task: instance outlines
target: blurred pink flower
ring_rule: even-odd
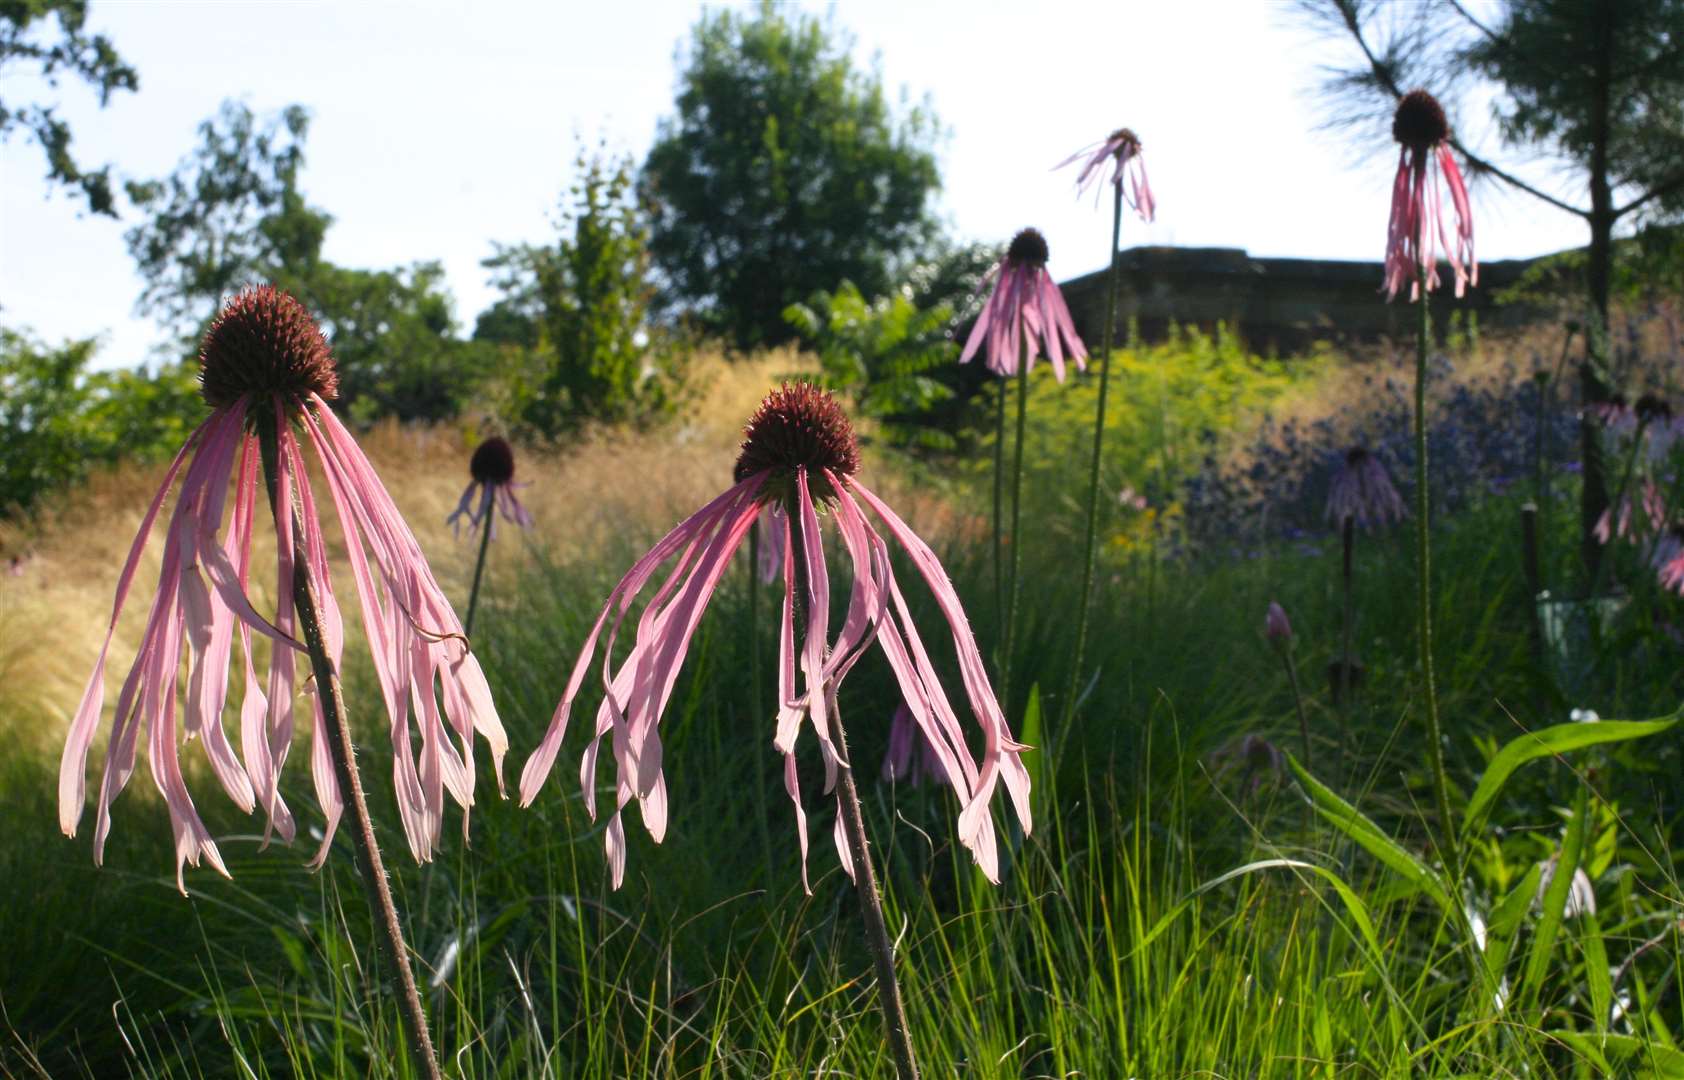
[[[960,601],[934,553],[895,513],[855,477],[860,459],[850,423],[829,393],[801,382],[771,392],[750,420],[734,472],[736,483],[679,525],[637,561],[611,593],[584,644],[546,734],[522,771],[521,805],[533,803],[553,767],[576,698],[602,639],[604,696],[580,770],[586,809],[595,817],[597,757],[604,737],[609,737],[617,768],[615,806],[604,836],[614,886],[623,881],[626,857],[622,809],[635,798],[648,833],[659,843],[669,821],[659,725],[694,631],[732,557],[768,504],[782,508],[784,590],[780,631],[779,702],[773,744],[784,756],[785,787],[794,805],[805,882],[808,839],[797,776],[795,743],[805,719],[816,734],[831,791],[838,763],[827,717],[836,707],[836,688],[873,640],[881,647],[915,722],[932,747],[961,805],[959,836],[991,881],[999,876],[990,805],[997,783],[1004,783],[1026,833],[1030,827],[1029,778],[992,690]],[[868,507],[910,557],[945,615],[964,686],[982,731],[982,761],[975,762],[895,579],[886,542],[865,514]],[[852,564],[853,582],[845,618],[835,641],[828,640],[830,589],[818,509],[826,508]],[[634,644],[621,662],[614,664],[614,643],[636,597],[669,561],[673,564],[637,620]],[[798,653],[793,625],[796,548],[804,564],[806,624]],[[839,816],[834,836],[844,869],[853,872]]]
[[[1265,625],[1265,635],[1271,642],[1280,643],[1290,642],[1293,636],[1291,626],[1284,608],[1277,602],[1271,601],[1266,612]]]
[[[457,507],[445,521],[459,535],[460,519],[466,516],[471,525],[477,527],[488,514],[493,516],[492,530],[495,535],[494,514],[499,510],[505,519],[522,528],[531,528],[534,519],[516,497],[515,488],[523,486],[513,483],[515,464],[512,448],[504,438],[494,436],[487,439],[477,447],[470,459],[471,482],[464,490]]]
[[[904,702],[897,706],[891,721],[888,745],[881,767],[881,777],[884,782],[904,782],[912,786],[920,786],[927,782],[939,782],[946,774],[936,747],[926,738],[909,708]]]
[[[1618,498],[1617,506],[1610,506],[1604,510],[1592,532],[1599,543],[1607,544],[1616,536],[1623,539],[1631,536],[1632,516],[1632,498],[1629,493]],[[1661,490],[1652,479],[1645,479],[1642,485],[1640,503],[1651,533],[1661,528],[1667,517],[1667,510]]]
[[[1155,203],[1145,171],[1140,140],[1130,128],[1120,128],[1098,143],[1085,147],[1058,164],[1055,168],[1064,168],[1079,160],[1083,162],[1076,181],[1079,196],[1090,187],[1096,187],[1096,205],[1098,197],[1097,186],[1108,165],[1112,166],[1110,182],[1123,191],[1125,199],[1143,222],[1151,222],[1155,215]],[[1129,183],[1124,190],[1125,176]]]
[[[1327,521],[1341,528],[1348,517],[1365,530],[1372,525],[1382,526],[1402,520],[1406,513],[1404,501],[1392,484],[1382,463],[1363,446],[1353,446],[1345,452],[1341,466],[1335,472],[1330,482],[1326,508]]]
[[[1677,523],[1672,526],[1661,539],[1654,556],[1654,563],[1661,588],[1675,590],[1684,595],[1684,523]]]
[[[1018,233],[995,270],[996,284],[962,351],[960,362],[967,364],[986,340],[986,362],[990,370],[1003,377],[1017,374],[1020,351],[1024,351],[1030,368],[1043,349],[1059,382],[1065,377],[1064,358],[1067,353],[1081,370],[1088,353],[1074,329],[1069,311],[1055,282],[1045,270],[1050,253],[1046,241],[1036,229],[1026,229]]]
[[[1394,182],[1386,248],[1384,289],[1390,301],[1408,284],[1411,300],[1418,298],[1421,272],[1429,291],[1438,285],[1434,233],[1455,276],[1455,294],[1462,297],[1467,284],[1477,284],[1478,272],[1473,243],[1473,225],[1467,189],[1448,143],[1450,128],[1441,104],[1425,90],[1414,90],[1401,98],[1394,116],[1393,136],[1400,145],[1399,163]],[[1450,200],[1456,223],[1454,244],[1445,226],[1440,184]]]
[[[167,527],[159,581],[137,657],[118,695],[97,808],[94,860],[101,863],[112,802],[132,774],[138,737],[144,726],[151,774],[165,800],[175,838],[178,886],[185,892],[183,865],[204,859],[226,876],[226,867],[188,792],[179,759],[179,742],[198,738],[223,789],[243,811],[263,807],[271,829],[290,842],[296,827],[277,785],[292,737],[295,696],[302,691],[316,704],[310,768],[327,821],[315,865],[328,853],[342,809],[313,680],[297,686],[293,583],[295,551],[301,547],[318,594],[326,649],[337,668],[343,651],[343,627],[329,572],[326,545],[297,429],[314,448],[340,521],[394,740],[394,771],[400,811],[412,853],[425,862],[437,845],[445,791],[466,810],[473,803],[473,733],[489,742],[499,774],[507,743],[479,666],[467,649],[457,619],[434,580],[417,543],[366,458],[323,400],[337,396],[337,374],[327,345],[307,312],[287,294],[265,286],[241,293],[228,304],[206,334],[201,353],[201,392],[213,410],[177,454],[144,517],[120,575],[106,640],[68,733],[60,766],[60,828],[73,837],[84,810],[86,758],[103,709],[105,657],[148,536],[178,475],[183,479]],[[298,510],[305,536],[295,539],[293,512],[277,515],[277,607],[273,621],[256,612],[248,596],[254,523],[261,497],[258,425],[272,425],[278,434],[274,484],[278,506]],[[235,631],[244,657],[239,759],[222,728]],[[273,639],[266,691],[259,684],[251,636],[253,631]],[[462,752],[452,747],[437,705],[439,691]],[[421,741],[419,770],[411,750],[411,702]],[[182,659],[189,669],[182,702],[177,699]],[[231,478],[234,504],[224,527]]]

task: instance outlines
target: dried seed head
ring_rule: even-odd
[[[511,447],[503,438],[494,436],[487,439],[476,448],[470,460],[470,472],[473,479],[481,484],[506,485],[513,479],[515,464]]]
[[[1654,393],[1646,393],[1639,397],[1634,406],[1634,410],[1638,419],[1644,423],[1657,422],[1665,422],[1671,419],[1673,414],[1671,406],[1665,399]]]
[[[1013,266],[1028,265],[1035,268],[1043,268],[1049,260],[1049,250],[1046,240],[1040,232],[1033,228],[1026,228],[1015,235],[1007,251],[1007,261]]]
[[[1109,144],[1115,144],[1115,151],[1120,153],[1123,149],[1127,148],[1137,153],[1141,148],[1140,140],[1131,128],[1123,127],[1114,131],[1105,141]]]
[[[1424,90],[1417,89],[1406,94],[1398,103],[1393,122],[1393,135],[1397,142],[1410,149],[1425,150],[1446,140],[1450,133],[1447,117],[1440,103],[1430,94]]]
[[[243,290],[226,305],[205,334],[200,351],[201,396],[215,409],[231,405],[243,397],[266,400],[279,394],[298,401],[313,393],[326,400],[338,397],[336,364],[318,326],[306,310],[292,296],[269,285]]]
[[[854,474],[859,468],[859,453],[852,426],[835,398],[828,392],[807,382],[786,384],[768,394],[749,421],[734,472],[737,482],[762,472],[770,472],[764,498],[792,507],[796,469],[806,467],[810,493],[815,500],[826,500],[832,494],[821,470],[828,470],[840,478]]]

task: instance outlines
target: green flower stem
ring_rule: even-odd
[[[828,702],[829,735],[837,756],[837,807],[849,845],[854,881],[861,904],[866,942],[873,958],[880,1003],[898,1080],[918,1080],[918,1071],[905,1009],[894,967],[893,948],[884,917],[876,874],[869,853],[862,809],[854,779],[843,724],[830,686],[808,689],[824,694]],[[795,571],[793,603],[793,624],[802,626],[809,587],[798,511],[791,510],[790,545]]]
[[[315,592],[305,555],[304,530],[295,495],[294,505],[282,508],[278,503],[276,468],[278,452],[275,422],[259,413],[256,425],[272,513],[279,520],[281,513],[291,514],[294,551],[293,601],[314,675],[336,781],[351,816],[350,834],[365,895],[376,923],[375,944],[397,986],[397,1003],[407,1036],[412,1064],[429,1080],[443,1080],[411,967],[400,921],[382,861],[345,723],[345,707],[339,677],[327,652]]]
[[[480,589],[491,536],[496,497],[494,492],[485,501],[485,522],[479,549],[464,622],[464,637],[471,637]]]
[[[1418,577],[1417,604],[1419,655],[1428,744],[1427,755],[1433,779],[1436,810],[1439,820],[1443,861],[1452,884],[1460,880],[1457,833],[1450,807],[1432,652],[1430,535],[1429,530],[1428,453],[1426,430],[1426,387],[1431,326],[1425,266],[1418,267],[1419,310],[1415,396],[1415,510]]]
[[[1012,472],[1010,541],[1011,547],[1009,582],[1000,671],[1000,706],[1009,714],[1009,696],[1020,590],[1023,538],[1021,530],[1021,489],[1026,427],[1026,404],[1029,391],[1028,369],[1029,348],[1027,339],[1021,342],[1017,370],[1016,436]]]
[[[1099,386],[1093,444],[1090,466],[1083,581],[1078,610],[1075,643],[1062,710],[1062,728],[1067,729],[1073,718],[1085,651],[1088,622],[1095,580],[1098,505],[1110,361],[1113,346],[1118,280],[1120,271],[1118,250],[1123,202],[1121,176],[1114,185],[1113,225],[1111,236],[1111,255],[1107,289],[1107,304],[1101,351],[1098,358]]]
[[[1003,378],[999,383],[997,397],[992,516],[993,536],[993,563],[995,583],[994,609],[999,631],[1002,635],[997,641],[997,677],[1004,677],[1003,636],[1006,618],[1005,575],[1003,537],[1004,469],[1004,451],[1006,428],[1006,386]]]

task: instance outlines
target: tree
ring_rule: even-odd
[[[1457,137],[1451,140],[1476,175],[1489,177],[1585,220],[1589,234],[1583,277],[1588,318],[1587,353],[1580,367],[1582,396],[1590,404],[1610,396],[1605,337],[1614,269],[1616,230],[1633,223],[1663,224],[1684,217],[1684,0],[1506,0],[1486,19],[1459,0],[1430,5],[1388,5],[1375,0],[1311,0],[1308,7],[1332,32],[1351,39],[1362,53],[1360,64],[1334,71],[1326,86],[1341,109],[1356,102],[1360,118],[1418,85],[1450,91],[1440,98],[1464,97],[1476,80],[1492,91],[1492,117],[1504,146],[1546,161],[1560,175],[1577,175],[1583,183],[1583,198],[1496,162]],[[1588,419],[1580,426],[1584,474],[1581,502],[1582,556],[1593,577],[1602,547],[1591,534],[1609,500],[1598,428]]]
[[[18,65],[33,66],[36,75],[56,87],[61,72],[67,72],[97,89],[101,108],[108,104],[113,93],[122,90],[133,92],[138,88],[138,73],[124,61],[106,36],[85,34],[87,0],[0,0],[0,86]],[[21,104],[0,100],[0,141],[19,128],[32,133],[48,161],[48,183],[79,189],[93,212],[116,218],[108,165],[92,171],[77,163],[70,149],[72,138],[69,126],[56,115],[54,106],[33,101]],[[49,19],[57,22],[57,34],[47,31]]]
[[[125,235],[146,284],[137,307],[178,332],[190,353],[205,325],[228,297],[249,284],[271,283],[294,294],[319,320],[340,368],[341,407],[362,422],[390,415],[403,420],[442,420],[458,414],[492,372],[490,348],[458,339],[440,265],[429,261],[387,271],[339,267],[320,258],[331,215],[308,204],[299,186],[309,117],[297,104],[261,121],[245,104],[229,101],[199,128],[201,144],[168,178],[128,184],[132,200],[150,215]]]
[[[261,123],[246,104],[225,100],[216,116],[200,124],[201,145],[168,178],[129,182],[130,200],[151,216],[124,235],[130,252],[146,282],[137,307],[187,337],[195,337],[226,298],[245,285],[267,281],[291,289],[314,272],[331,216],[306,204],[298,186],[309,122],[308,110],[293,104]]]
[[[532,373],[517,393],[518,416],[536,433],[551,438],[586,420],[616,421],[649,416],[670,407],[679,377],[674,359],[652,339],[647,317],[653,289],[649,282],[648,232],[633,196],[632,161],[611,159],[600,147],[593,154],[581,147],[575,158],[576,179],[564,201],[560,239],[554,247],[503,246],[485,263],[506,295],[478,318],[475,338],[526,352]]]
[[[792,332],[781,316],[786,306],[850,279],[868,298],[883,294],[892,282],[893,266],[933,232],[929,203],[940,182],[932,146],[938,128],[927,108],[916,108],[897,120],[886,105],[879,75],[854,68],[849,56],[852,42],[826,21],[795,14],[764,0],[751,16],[724,11],[704,15],[694,29],[678,82],[677,115],[663,120],[640,176],[640,188],[651,209],[651,254],[665,281],[665,299],[743,347],[784,341]]]

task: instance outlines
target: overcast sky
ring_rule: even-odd
[[[313,113],[302,186],[309,201],[334,215],[324,255],[345,266],[376,268],[440,259],[464,327],[495,298],[480,264],[495,242],[550,242],[578,134],[641,158],[674,97],[676,52],[703,8],[678,0],[455,4],[421,0],[93,0],[88,29],[107,34],[140,75],[139,93],[119,95],[103,111],[86,87],[67,80],[54,90],[8,74],[3,100],[58,100],[84,164],[111,162],[124,177],[163,177],[197,144],[196,127],[230,96],[265,114],[297,102]],[[941,213],[959,238],[1001,242],[1027,224],[1047,233],[1055,276],[1069,278],[1104,266],[1109,210],[1074,198],[1071,173],[1050,171],[1064,156],[1124,124],[1140,133],[1160,216],[1153,226],[1126,221],[1122,243],[1239,247],[1261,255],[1380,259],[1393,155],[1356,161],[1350,145],[1316,128],[1321,116],[1309,92],[1323,48],[1306,37],[1280,1],[1191,0],[1175,3],[847,0],[834,6],[835,23],[853,34],[857,59],[878,65],[892,97],[927,98],[943,124]],[[162,338],[159,328],[133,312],[140,285],[121,237],[136,215],[115,222],[78,212],[78,201],[47,189],[39,147],[18,133],[0,147],[0,324],[28,328],[49,341],[102,334],[101,365],[135,364]],[[1543,205],[1489,188],[1475,191],[1478,253],[1482,260],[1536,255],[1585,242],[1583,224]]]

